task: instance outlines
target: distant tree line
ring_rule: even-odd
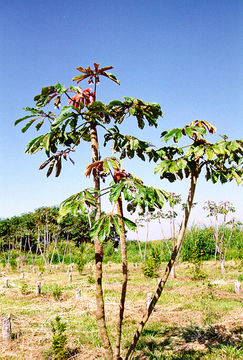
[[[59,221],[58,211],[58,207],[41,207],[32,212],[23,214],[19,216],[14,216],[10,218],[0,219],[0,250],[4,252],[5,250],[17,249],[24,252],[45,252],[51,244],[60,241],[72,241],[78,246],[82,243],[92,242],[89,235],[89,222],[88,217],[80,214],[75,216],[68,214]],[[93,216],[91,213],[91,219]]]

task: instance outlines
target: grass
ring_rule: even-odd
[[[226,264],[226,273],[223,279],[219,268],[212,262],[208,261],[203,263],[208,279],[193,281],[187,263],[178,263],[176,270],[176,279],[169,280],[163,293],[140,339],[135,354],[135,359],[171,359],[238,359],[243,358],[243,351],[240,347],[240,335],[243,329],[242,325],[242,303],[239,296],[234,293],[234,280],[239,278],[239,271],[232,261]],[[45,271],[42,275],[42,293],[37,297],[35,293],[35,288],[38,275],[32,273],[30,265],[24,268],[25,276],[24,282],[20,278],[20,273],[11,271],[6,274],[9,278],[10,288],[4,288],[3,277],[0,277],[0,314],[1,318],[11,313],[14,338],[9,344],[0,341],[0,359],[50,359],[51,337],[51,323],[58,315],[67,325],[66,332],[67,336],[69,353],[75,359],[105,359],[96,322],[95,284],[90,281],[90,271],[85,267],[82,276],[74,268],[72,284],[68,279],[67,266],[54,266],[51,273]],[[146,303],[147,293],[156,289],[158,279],[149,279],[144,277],[140,265],[137,269],[130,263],[129,281],[123,329],[122,345],[123,349],[128,347],[138,322],[143,314]],[[106,305],[108,328],[112,343],[116,341],[116,320],[119,308],[119,301],[122,278],[120,272],[121,264],[107,263],[104,267],[104,293]],[[78,286],[81,290],[81,299],[77,300],[75,296],[75,291]],[[165,264],[161,265],[160,273],[164,270]]]

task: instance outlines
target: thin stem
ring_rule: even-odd
[[[186,206],[184,212],[184,217],[180,229],[178,236],[177,242],[171,255],[171,257],[166,267],[163,277],[159,281],[155,294],[152,299],[149,306],[146,310],[142,319],[139,323],[136,333],[135,333],[131,344],[126,355],[125,360],[129,360],[132,359],[132,355],[134,351],[138,341],[143,329],[149,318],[163,290],[167,281],[181,246],[184,239],[185,233],[191,210],[197,182],[198,175],[196,172],[191,175],[191,183],[190,187],[187,201]]]
[[[102,274],[103,252],[103,245],[99,241],[97,236],[94,240],[95,253],[96,269],[96,301],[97,307],[96,316],[98,324],[101,340],[108,360],[112,360],[113,356],[113,353],[107,330],[106,325],[104,302],[102,283]],[[95,162],[99,160],[99,153],[98,138],[97,131],[95,123],[91,122],[90,125],[90,130],[92,158],[92,162]],[[97,197],[98,208],[96,214],[95,219],[98,220],[101,215],[101,201],[100,197]],[[99,177],[94,177],[93,180],[95,189],[100,193],[100,181]]]
[[[123,280],[121,293],[120,304],[119,317],[117,327],[117,336],[115,352],[114,356],[114,360],[119,360],[120,358],[121,337],[122,331],[122,325],[124,314],[125,306],[126,292],[127,288],[128,274],[127,257],[126,240],[124,223],[122,219],[123,216],[122,199],[120,195],[117,201],[117,213],[119,216],[118,220],[121,230],[120,241],[122,260],[122,266]]]

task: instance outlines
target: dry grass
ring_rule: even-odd
[[[70,283],[66,272],[67,268],[54,266],[52,272],[45,272],[42,277],[42,293],[39,297],[35,295],[35,287],[38,276],[32,273],[31,268],[26,266],[24,280],[20,280],[20,273],[5,272],[9,280],[10,288],[4,288],[4,276],[0,277],[0,313],[1,319],[8,314],[12,314],[12,321],[13,339],[9,342],[0,341],[0,359],[47,359],[51,345],[51,323],[58,314],[62,321],[67,323],[68,348],[70,349],[70,358],[77,359],[104,359],[104,353],[99,338],[95,317],[96,306],[95,301],[95,285],[89,283],[88,278],[90,271],[87,267],[81,277],[75,270],[73,274],[73,282]],[[136,359],[167,359],[176,352],[177,359],[189,358],[179,354],[198,352],[210,360],[215,357],[206,357],[209,346],[233,346],[238,344],[243,321],[241,297],[233,292],[233,282],[238,276],[237,271],[231,263],[223,281],[220,272],[211,261],[203,265],[209,277],[203,281],[191,281],[188,265],[184,263],[177,266],[177,276],[175,280],[170,280],[155,309],[145,330],[136,353]],[[126,305],[123,340],[123,348],[128,346],[137,324],[143,313],[146,302],[147,293],[154,290],[157,284],[157,279],[145,279],[139,266],[136,270],[131,263],[129,275],[129,282]],[[115,329],[121,285],[120,265],[110,263],[105,265],[104,280],[104,288],[108,326],[112,341],[115,341]],[[214,338],[214,343],[210,343],[208,337],[204,342],[200,341],[199,333],[203,334],[205,327],[210,326],[218,331]],[[52,293],[54,283],[63,289],[59,302],[55,300]],[[77,287],[81,288],[81,299],[77,300],[74,293]],[[222,339],[221,333],[227,333],[229,341],[225,343]],[[186,340],[185,334],[191,331],[192,335]],[[23,292],[23,283],[27,283],[27,290]]]

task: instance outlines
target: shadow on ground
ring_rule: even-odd
[[[150,360],[184,360],[211,359],[215,359],[219,358],[224,359],[232,359],[243,358],[242,338],[243,326],[239,326],[232,329],[227,328],[225,325],[210,325],[201,327],[194,325],[190,325],[186,327],[178,327],[159,329],[157,324],[157,329],[153,328],[145,329],[138,344],[137,349],[139,354],[134,358],[137,360],[149,359]]]

